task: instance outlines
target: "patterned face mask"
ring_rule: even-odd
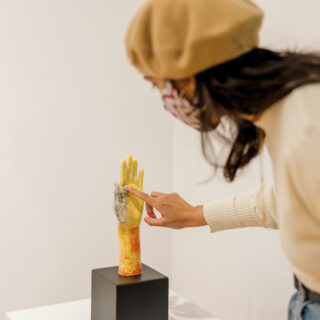
[[[204,107],[200,109],[197,106],[199,100],[198,96],[191,101],[191,102],[179,94],[176,88],[172,84],[170,80],[168,80],[164,88],[161,92],[162,100],[163,100],[165,109],[169,111],[173,116],[179,119],[188,125],[200,131],[201,129],[201,124],[199,114],[206,108]]]

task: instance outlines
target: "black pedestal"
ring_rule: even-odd
[[[121,276],[117,274],[118,270],[117,266],[92,270],[91,314],[91,320],[168,320],[169,279],[164,275],[151,268],[146,265],[142,264],[142,274],[137,276]]]

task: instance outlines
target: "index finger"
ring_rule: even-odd
[[[129,187],[127,187],[127,190],[134,195],[143,200],[148,204],[151,204],[149,205],[154,206],[155,202],[155,199],[146,193],[143,192]]]

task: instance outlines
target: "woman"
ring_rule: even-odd
[[[234,228],[256,226],[279,229],[283,249],[289,261],[294,275],[297,291],[292,297],[289,304],[289,319],[320,319],[320,201],[318,197],[320,189],[320,104],[320,55],[316,53],[301,53],[288,51],[278,52],[258,47],[258,34],[263,18],[263,11],[249,0],[150,0],[145,3],[132,20],[126,34],[126,47],[129,60],[145,78],[160,90],[165,108],[175,116],[200,132],[204,156],[216,168],[222,167],[226,179],[233,182],[239,169],[245,167],[259,152],[264,142],[272,158],[274,183],[263,183],[258,190],[237,195],[231,198],[211,202],[193,207],[176,193],[169,194],[154,192],[148,194],[128,188],[130,192],[145,201],[148,216],[143,220],[150,225],[174,228],[181,228],[209,225],[211,232]],[[217,132],[230,149],[226,158],[215,155],[209,137],[210,132]],[[221,118],[230,121],[226,127],[221,126]],[[160,219],[155,215],[153,207],[161,213]]]

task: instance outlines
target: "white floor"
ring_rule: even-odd
[[[76,301],[65,303],[22,310],[11,312],[6,313],[6,320],[90,320],[91,314],[91,299],[85,299]],[[169,320],[220,320],[186,299],[170,289],[169,294]]]

